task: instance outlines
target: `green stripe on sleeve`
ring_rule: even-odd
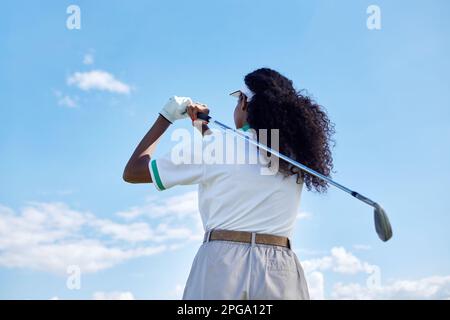
[[[165,188],[162,183],[160,177],[157,167],[156,162],[156,160],[152,160],[151,163],[151,167],[153,174],[154,177],[156,181],[154,181],[160,190],[165,190]]]

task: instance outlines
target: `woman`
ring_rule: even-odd
[[[159,191],[176,185],[199,184],[199,209],[205,230],[204,240],[194,260],[182,299],[309,299],[308,289],[301,265],[291,248],[290,241],[298,212],[303,183],[310,190],[325,192],[328,186],[325,182],[298,169],[280,159],[274,174],[261,174],[261,163],[240,165],[174,163],[169,154],[156,160],[150,158],[158,140],[173,121],[189,116],[195,121],[199,112],[208,113],[207,105],[194,103],[188,98],[174,97],[166,104],[155,123],[140,143],[131,157],[124,171],[124,180],[133,183],[153,183]],[[332,169],[332,158],[330,145],[333,127],[323,109],[308,97],[295,90],[291,81],[276,71],[264,67],[245,76],[245,88],[231,94],[240,98],[234,112],[235,127],[242,130],[254,129],[253,139],[261,138],[259,129],[279,129],[279,151],[321,173],[328,176]],[[208,129],[204,124],[203,132]],[[275,161],[269,161],[268,167]]]

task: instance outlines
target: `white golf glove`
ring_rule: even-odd
[[[192,103],[192,99],[188,97],[184,97],[172,96],[162,109],[159,114],[167,120],[172,123],[177,120],[189,117],[186,111],[187,106]]]

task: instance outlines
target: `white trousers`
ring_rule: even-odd
[[[205,241],[199,249],[194,259],[190,273],[184,290],[183,299],[188,300],[253,300],[276,299],[309,299],[309,295],[306,281],[302,267],[296,255],[291,249],[278,246],[255,244],[253,235],[253,244],[218,240],[210,241],[205,236]]]

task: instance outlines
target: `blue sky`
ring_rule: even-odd
[[[450,181],[450,90],[449,1],[309,1],[230,0],[226,1],[102,1],[5,1],[0,26],[0,155],[0,298],[39,299],[117,298],[158,299],[179,298],[200,242],[199,218],[195,208],[195,187],[180,187],[160,193],[150,185],[128,185],[121,180],[122,170],[133,149],[155,119],[158,111],[170,95],[190,96],[209,105],[214,116],[232,125],[232,112],[235,102],[227,93],[240,87],[245,74],[262,66],[275,68],[293,80],[299,90],[305,88],[325,107],[336,126],[335,179],[382,203],[393,223],[394,237],[388,244],[378,241],[373,228],[371,208],[333,187],[325,196],[304,191],[293,245],[308,274],[314,298],[450,298],[449,204],[446,200]],[[66,8],[73,3],[81,8],[81,30],[66,29]],[[80,290],[67,289],[66,265],[79,264],[82,272]],[[366,7],[374,4],[380,6],[382,30],[368,30]],[[366,281],[379,267],[381,286],[367,288]],[[167,134],[156,153],[163,154],[173,145]],[[173,128],[190,127],[190,121],[176,123]]]

